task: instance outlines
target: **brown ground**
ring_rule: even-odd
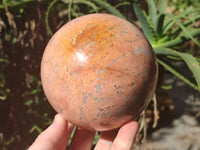
[[[160,111],[160,119],[158,122],[158,126],[148,135],[147,140],[140,145],[141,146],[136,146],[135,150],[200,150],[200,113],[199,115],[200,107],[200,94],[196,92],[196,96],[194,98],[194,91],[189,87],[179,80],[176,85],[173,89],[168,92],[168,97],[166,100],[165,96],[161,97],[159,100],[162,105]],[[170,105],[165,106],[166,102]],[[168,110],[167,106],[171,106]]]

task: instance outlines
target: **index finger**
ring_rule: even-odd
[[[34,143],[30,146],[28,150],[47,150],[45,149],[52,150],[64,150],[66,147],[72,131],[73,129],[73,125],[67,122],[58,114],[57,114],[54,119],[53,123],[37,137]]]

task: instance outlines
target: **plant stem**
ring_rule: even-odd
[[[69,6],[68,9],[69,11],[68,16],[68,20],[71,21],[71,9],[73,2],[73,0],[70,0]]]
[[[53,34],[50,28],[48,19],[49,17],[50,11],[51,9],[58,0],[55,0],[51,2],[47,9],[45,16],[45,20],[46,26],[48,32],[52,37]]]

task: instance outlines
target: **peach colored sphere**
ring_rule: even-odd
[[[106,14],[90,14],[75,19],[66,24],[57,31],[48,43],[43,56],[41,66],[41,76],[43,88],[48,100],[55,110],[63,116],[68,121],[80,127],[90,130],[104,131],[114,129],[119,127],[130,120],[135,119],[148,104],[154,92],[157,79],[157,65],[155,56],[149,43],[141,31],[132,24],[125,20],[115,16]]]

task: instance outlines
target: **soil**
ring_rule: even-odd
[[[160,102],[163,106],[160,108],[168,106],[172,109],[166,109],[160,110],[160,119],[158,122],[158,126],[149,133],[146,140],[140,144],[135,146],[134,150],[200,150],[200,97],[200,93],[194,93],[191,87],[187,86],[186,84],[179,80],[171,91],[170,89],[168,93],[168,98],[160,98],[158,102],[161,101],[165,101],[165,102]],[[167,101],[168,105],[165,105],[166,103]]]
[[[23,13],[18,13],[17,8],[10,9],[7,14],[1,10],[0,15],[0,19],[2,20],[3,24],[0,31],[0,57],[7,59],[9,63],[7,64],[0,64],[1,74],[5,75],[2,77],[0,82],[4,82],[5,86],[4,89],[8,89],[7,97],[6,100],[0,100],[0,149],[4,150],[8,149],[11,150],[24,149],[32,143],[40,131],[46,128],[49,124],[55,113],[45,98],[40,82],[40,64],[43,52],[46,45],[51,36],[47,32],[45,22],[45,11],[47,6],[43,3],[32,3],[24,7]],[[32,105],[27,105],[27,102],[32,102]],[[13,16],[15,16],[15,20],[13,20]],[[12,20],[10,23],[9,20]]]

